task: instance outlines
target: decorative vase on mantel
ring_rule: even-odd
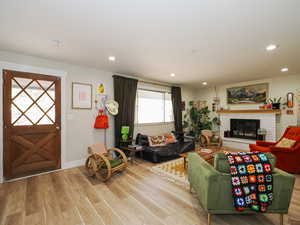
[[[277,110],[280,109],[281,101],[281,97],[277,98],[269,98],[268,101],[271,105],[272,103],[272,108],[273,110]]]
[[[281,109],[280,108],[281,103],[273,103],[272,105],[272,109],[275,110]]]

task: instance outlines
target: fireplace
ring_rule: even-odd
[[[260,120],[252,119],[230,119],[230,136],[232,137],[246,139],[250,139],[257,140],[257,132],[260,127]]]

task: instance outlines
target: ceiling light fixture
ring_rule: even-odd
[[[61,46],[62,42],[61,40],[52,40],[53,46],[59,48]]]
[[[204,86],[208,84],[207,82],[202,82],[202,86],[203,84]]]
[[[114,56],[110,56],[107,58],[111,61],[115,61],[116,59],[116,57]]]
[[[282,67],[281,72],[287,72],[288,70],[288,68],[283,68]]]
[[[278,46],[274,44],[271,44],[267,46],[266,49],[268,51],[272,51],[278,48]]]
[[[175,77],[175,73],[171,73],[170,75],[171,77]]]

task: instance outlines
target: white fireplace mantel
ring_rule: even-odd
[[[254,143],[255,143],[255,140],[250,140],[235,138],[230,138],[224,137],[224,131],[229,130],[230,130],[230,119],[253,119],[260,120],[260,128],[264,128],[267,132],[266,137],[266,141],[276,141],[276,115],[280,114],[278,113],[270,113],[250,112],[246,112],[240,113],[232,112],[228,111],[227,113],[220,113],[220,123],[221,121],[220,130],[220,135],[222,136],[223,140],[224,146],[232,147],[233,148],[245,150],[249,150],[249,144]]]

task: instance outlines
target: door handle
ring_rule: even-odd
[[[60,130],[60,127],[58,126],[55,127],[57,128],[55,129]]]

